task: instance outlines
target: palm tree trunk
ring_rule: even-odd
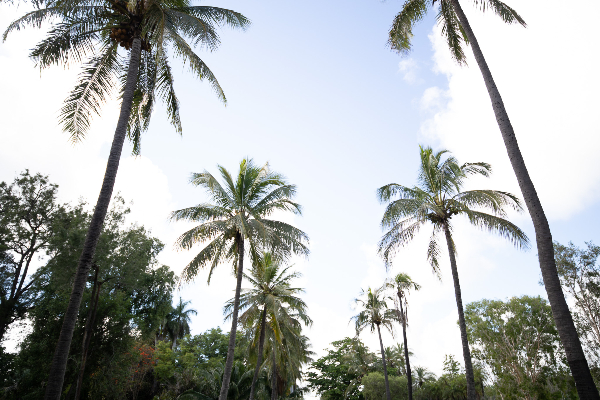
[[[402,319],[403,336],[404,344],[404,348],[406,367],[406,373],[408,385],[408,400],[412,400],[412,377],[409,359],[409,355],[408,351],[406,329],[406,316],[403,309],[402,297],[399,291],[398,294],[400,304],[400,308]]]
[[[391,395],[389,387],[387,368],[385,356],[385,352],[384,348],[380,331],[380,327],[377,323],[377,329],[379,337],[381,352],[382,356],[382,360],[384,371],[385,382],[386,392],[386,396],[387,400],[391,400]]]
[[[272,358],[273,358],[272,363],[272,367],[271,388],[271,400],[277,400],[278,398],[277,377],[276,358],[275,351],[275,343],[273,343]]]
[[[82,385],[89,347],[91,340],[93,326],[95,322],[96,314],[98,305],[100,288],[101,284],[98,284],[98,277],[99,267],[96,267],[95,275],[90,307],[84,330],[84,333],[82,349],[82,356],[80,368],[76,385],[75,400],[80,400]]]
[[[580,399],[600,399],[599,393],[595,385],[586,359],[571,315],[562,290],[555,263],[552,236],[547,219],[519,148],[517,140],[502,99],[476,38],[458,0],[450,0],[473,50],[474,56],[482,74],[505,145],[510,161],[516,176],[535,229],[538,254],[541,272],[557,329],[566,353],[567,360],[574,378]]]
[[[448,225],[445,221],[443,225],[450,257],[451,267],[455,291],[455,295],[459,317],[459,322],[465,367],[467,386],[467,400],[476,400],[476,393],[474,379],[474,375],[471,357],[467,336],[465,319],[460,286],[455,255],[455,250]]]
[[[267,308],[265,304],[262,314],[261,321],[261,329],[259,339],[259,345],[256,365],[253,378],[249,400],[254,400],[255,387],[260,369],[261,364],[262,362],[264,343],[266,327],[266,314]]]
[[[135,90],[141,55],[141,39],[137,34],[133,41],[128,70],[127,78],[119,117],[109,157],[101,190],[97,202],[79,261],[71,295],[64,319],[51,367],[45,394],[45,400],[59,400],[61,395],[71,342],[74,331],[87,277],[111,198],[115,182],[132,106],[133,95]]]
[[[238,318],[239,302],[243,273],[244,244],[244,240],[241,234],[237,232],[236,239],[238,250],[237,282],[234,303],[234,307],[232,315],[232,326],[229,339],[228,350],[220,395],[218,400],[227,400],[227,399],[233,364]]]

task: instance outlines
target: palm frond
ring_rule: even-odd
[[[466,65],[466,57],[461,43],[466,42],[466,38],[462,31],[462,29],[450,0],[440,0],[440,9],[437,18],[438,24],[442,25],[442,33],[445,37],[453,59],[460,65]]]
[[[205,241],[212,240],[218,236],[223,236],[228,239],[231,235],[232,227],[228,221],[214,220],[216,221],[210,221],[197,226],[183,233],[175,242],[175,248],[183,250],[188,250],[197,244]],[[222,234],[226,232],[226,236]]]
[[[100,115],[100,105],[105,102],[112,90],[112,86],[121,69],[117,52],[117,44],[112,44],[105,47],[102,54],[93,58],[84,66],[83,71],[78,78],[79,82],[69,95],[61,109],[59,122],[63,125],[63,130],[70,134],[72,141],[76,142],[83,139],[90,126],[91,118],[93,113]]]
[[[250,20],[240,13],[227,9],[205,6],[193,6],[189,7],[179,8],[175,10],[192,15],[202,20],[207,20],[220,26],[228,25],[229,27],[246,30],[251,24]]]
[[[507,239],[518,248],[523,249],[528,249],[530,245],[527,235],[519,228],[508,220],[496,216],[481,212],[473,211],[465,212],[471,223],[479,228],[484,229],[497,234]]]
[[[413,36],[413,26],[426,15],[427,9],[431,4],[430,0],[407,0],[404,4],[400,13],[397,14],[389,31],[388,38],[388,45],[394,50],[400,53],[408,53],[412,48],[411,40]]]
[[[378,244],[378,253],[383,258],[386,268],[389,268],[392,264],[392,260],[398,249],[398,248],[403,246],[410,242],[418,232],[424,221],[413,219],[409,219],[399,223],[394,226],[387,232],[384,235]]]
[[[490,8],[506,23],[512,24],[514,23],[518,23],[524,27],[526,27],[526,24],[522,17],[513,9],[501,1],[497,0],[474,0],[475,6],[479,8],[483,12]]]
[[[427,253],[427,259],[432,267],[432,271],[441,281],[441,272],[439,268],[439,259],[441,252],[439,246],[438,239],[437,235],[438,235],[440,229],[439,225],[434,225],[433,231],[429,241]]]
[[[180,35],[173,31],[166,29],[167,32],[166,37],[172,44],[176,52],[183,60],[184,64],[188,64],[191,70],[201,81],[206,79],[210,83],[218,97],[225,105],[227,101],[224,93],[218,81],[212,72],[204,62],[193,50],[190,46]]]

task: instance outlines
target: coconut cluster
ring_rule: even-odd
[[[122,25],[112,28],[109,35],[110,39],[114,41],[119,43],[119,45],[129,51],[132,48],[134,35],[134,31],[133,26],[120,24]],[[141,43],[141,49],[145,51],[149,51],[150,49],[149,43],[146,39],[142,38]]]

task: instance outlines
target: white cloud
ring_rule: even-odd
[[[571,9],[552,7],[540,14],[537,2],[518,3],[518,10],[528,23],[528,28],[504,25],[492,12],[484,15],[470,7],[466,11],[503,98],[516,133],[526,163],[547,214],[552,219],[566,219],[600,198],[598,184],[600,177],[596,155],[600,147],[600,98],[596,95],[600,89],[600,81],[596,72],[600,59],[598,52],[589,50],[600,45],[597,35],[589,33],[586,27],[594,26],[594,15],[600,11],[598,2],[586,1],[583,5],[589,12],[583,14]],[[466,48],[469,67],[459,67],[451,58],[439,27],[435,27],[430,37],[434,50],[435,70],[448,76],[448,104],[422,125],[422,134],[425,139],[439,142],[441,146],[450,149],[461,160],[484,161],[490,162],[496,171],[489,185],[520,193],[499,132],[484,83],[470,48]],[[569,35],[557,35],[554,26],[546,21],[577,21]],[[424,99],[437,98],[426,91]],[[428,104],[435,100],[422,100]]]
[[[414,84],[418,82],[418,78],[417,73],[419,67],[417,63],[413,58],[408,58],[410,59],[405,59],[399,62],[398,66],[399,68],[399,72],[403,73],[403,78],[406,82],[410,84]]]

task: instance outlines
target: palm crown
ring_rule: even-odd
[[[517,197],[509,193],[493,190],[476,190],[462,191],[466,178],[472,175],[490,176],[491,168],[488,163],[466,163],[460,166],[457,160],[445,150],[434,153],[432,149],[420,147],[421,162],[417,186],[410,188],[394,183],[379,188],[377,194],[381,202],[389,202],[381,222],[382,229],[389,229],[380,240],[379,250],[387,267],[391,265],[392,259],[398,248],[408,243],[425,223],[432,222],[434,229],[428,246],[427,257],[435,272],[439,273],[438,259],[440,252],[437,236],[455,215],[465,215],[474,226],[494,232],[508,239],[518,247],[526,249],[529,245],[528,238],[522,230],[505,218],[507,207],[521,212],[522,208]],[[484,209],[491,210],[491,214],[475,210]]]
[[[356,333],[362,332],[368,326],[373,333],[377,327],[382,326],[386,327],[390,333],[394,333],[393,321],[397,321],[397,317],[392,309],[388,307],[385,295],[385,285],[374,290],[368,287],[367,291],[362,290],[360,296],[355,299],[355,303],[363,309],[359,313],[351,318],[355,323]]]
[[[119,45],[127,50],[132,48],[134,38],[141,38],[141,59],[128,127],[128,135],[134,144],[134,152],[139,153],[141,133],[147,129],[154,104],[157,97],[165,102],[169,118],[178,133],[182,131],[179,113],[179,104],[173,84],[173,77],[168,58],[169,51],[180,58],[200,80],[208,79],[221,101],[226,101],[222,88],[210,69],[195,52],[193,47],[198,46],[213,50],[219,46],[219,37],[215,28],[224,24],[236,28],[246,28],[250,21],[239,13],[226,9],[204,6],[192,6],[189,0],[89,0],[83,1],[63,0],[45,1],[46,8],[38,9],[29,13],[10,24],[3,36],[5,41],[10,32],[29,26],[39,27],[43,22],[54,21],[48,37],[36,45],[30,55],[41,69],[57,64],[67,66],[74,62],[86,60],[77,84],[66,100],[61,110],[60,119],[64,130],[69,133],[74,141],[81,140],[89,128],[92,116],[100,113],[100,105],[106,101],[116,82],[120,82],[120,93],[124,90],[128,64],[127,59],[118,51]]]
[[[287,183],[282,175],[269,170],[268,164],[261,167],[255,165],[251,159],[244,159],[240,165],[240,169],[236,181],[222,165],[218,167],[224,182],[223,186],[210,172],[196,173],[192,174],[191,181],[194,185],[207,189],[212,201],[172,212],[172,220],[187,220],[202,223],[180,236],[175,245],[182,249],[189,249],[198,242],[209,242],[184,269],[181,279],[188,281],[197,275],[199,269],[210,264],[209,282],[214,269],[219,263],[233,261],[234,265],[238,257],[243,256],[237,253],[237,241],[241,239],[248,240],[253,258],[257,260],[260,249],[268,249],[277,259],[284,259],[294,253],[308,256],[309,251],[305,243],[309,239],[304,232],[286,223],[266,218],[276,211],[290,211],[296,214],[301,214],[301,206],[291,200],[296,195],[296,186]]]
[[[425,16],[428,10],[434,6],[437,0],[406,0],[401,11],[397,14],[389,31],[388,45],[394,50],[400,53],[408,53],[412,48],[411,40],[413,36],[413,26]],[[460,64],[466,64],[466,58],[463,49],[463,43],[469,44],[466,34],[460,23],[451,0],[440,0],[437,21],[442,27],[442,33],[445,37],[453,58]],[[516,11],[501,1],[497,0],[474,0],[475,6],[484,11],[490,9],[498,15],[506,24],[518,23],[525,26],[525,22]]]
[[[249,289],[243,289],[240,298],[240,309],[245,311],[240,317],[240,322],[245,325],[260,329],[260,315],[262,310],[266,310],[270,327],[279,342],[281,339],[281,330],[278,319],[279,311],[283,306],[288,310],[285,314],[287,318],[292,309],[296,317],[306,325],[311,325],[312,321],[308,315],[306,303],[300,298],[295,295],[305,291],[301,288],[295,288],[291,286],[291,281],[302,276],[299,272],[287,273],[292,266],[281,269],[280,263],[274,259],[271,253],[266,253],[253,264],[249,274],[244,273],[244,277],[252,284],[253,288]],[[224,311],[229,317],[233,308],[234,299],[230,299],[226,304]],[[259,339],[257,334],[254,339]]]

